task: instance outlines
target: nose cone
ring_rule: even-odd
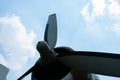
[[[37,46],[36,46],[38,51],[39,51],[41,57],[45,64],[46,63],[51,63],[54,59],[54,53],[47,43],[43,41],[39,41],[41,42],[38,42]]]
[[[40,41],[37,43],[37,47],[40,45],[48,44],[44,41]]]
[[[38,48],[36,49],[41,48],[46,48],[50,49],[49,45],[44,41],[40,41],[38,42],[36,47]]]
[[[40,53],[45,50],[51,50],[48,44],[44,41],[39,41],[37,44],[36,49],[37,47],[37,49]]]

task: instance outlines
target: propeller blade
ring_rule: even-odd
[[[45,33],[44,40],[45,41],[48,43],[51,48],[54,48],[56,44],[57,40],[57,25],[56,14],[53,14],[49,16],[48,21],[46,27]]]
[[[1,64],[0,65],[0,80],[6,80],[7,75],[9,71],[9,69],[5,66]]]
[[[60,52],[58,56],[57,55],[58,60],[59,60],[65,64],[67,66],[73,68],[71,69],[76,69],[81,71],[85,71],[87,72],[99,74],[112,76],[119,77],[120,77],[120,55],[118,54],[107,53],[101,52],[95,52],[79,51],[75,51],[71,52],[68,52],[60,54]]]
[[[31,78],[31,80],[35,80],[35,75],[32,71]]]
[[[34,66],[32,67],[25,73],[19,78],[16,80],[20,80],[26,76],[34,70]]]

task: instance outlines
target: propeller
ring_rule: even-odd
[[[75,51],[71,48],[67,47],[55,47],[57,40],[57,23],[56,16],[57,15],[53,14],[49,16],[48,21],[46,27],[44,38],[44,41],[40,41],[38,42],[36,47],[41,56],[37,61],[33,67],[29,69],[26,73],[21,76],[18,80],[20,80],[26,76],[30,73],[32,73],[31,78],[31,80],[60,80],[64,77],[73,69],[80,71],[89,73],[93,73],[107,75],[118,77],[120,77],[120,67],[119,69],[120,63],[120,56],[119,54],[107,53],[103,52],[99,52],[81,51]]]
[[[36,47],[41,56],[32,68],[31,68],[19,78],[17,79],[20,80],[30,73],[32,73],[31,78],[31,80],[59,80],[61,79],[70,72],[70,68],[66,66],[62,63],[56,58],[57,54],[54,50],[55,44],[56,46],[57,36],[57,27],[56,14],[53,14],[49,16],[48,21],[46,27],[44,39],[44,41],[40,41],[38,42]]]

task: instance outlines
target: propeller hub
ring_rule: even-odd
[[[40,52],[44,51],[44,49],[51,50],[48,44],[44,41],[39,41],[37,45],[37,50]]]
[[[53,61],[55,58],[54,52],[53,51],[45,41],[39,41],[36,47],[39,53],[40,53],[41,59],[41,61],[42,59],[44,63],[49,63],[53,62]]]

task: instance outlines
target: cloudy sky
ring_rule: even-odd
[[[68,46],[76,50],[96,51],[111,52],[119,54],[120,52],[120,1],[118,0],[59,0],[61,1],[53,0],[50,1],[46,0],[0,0],[0,64],[4,64],[6,66],[10,69],[8,76],[7,75],[8,80],[15,80],[33,65],[39,57],[39,55],[35,48],[38,41],[43,40],[46,23],[49,15],[55,13],[56,13],[57,17],[58,29],[58,39],[56,47],[57,46]],[[120,78],[111,77],[99,75],[100,80],[120,80]],[[28,76],[26,80],[28,80],[29,76]]]

